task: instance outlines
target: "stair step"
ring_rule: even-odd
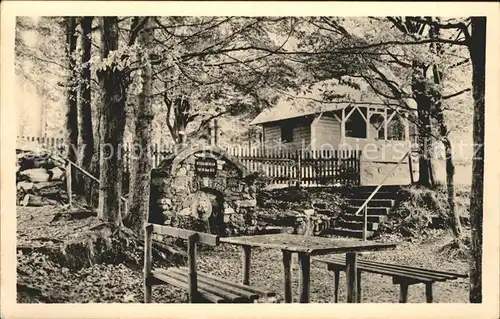
[[[383,215],[368,215],[367,217],[367,221],[370,222],[377,223],[381,223],[387,220],[388,218],[387,216]],[[358,221],[362,222],[363,220],[363,216],[348,215],[344,215],[343,217],[342,215],[342,219],[346,221]]]
[[[370,215],[387,215],[390,209],[386,207],[367,207],[367,214]],[[359,206],[348,206],[345,210],[349,213],[356,213],[359,208]]]
[[[363,228],[363,221],[340,221],[335,224],[335,225],[344,229],[357,230],[362,230]],[[376,231],[378,228],[379,223],[368,222],[367,225],[367,230],[370,231]]]
[[[362,238],[362,234],[363,234],[362,230],[352,230],[348,229],[334,228],[331,232],[332,235],[347,237]],[[374,231],[367,231],[367,238],[373,236]]]
[[[385,207],[392,208],[394,205],[395,200],[385,199],[373,199],[368,202],[368,207]],[[361,206],[365,201],[366,200],[360,199],[350,199],[349,202],[352,205],[357,206]]]
[[[384,185],[378,190],[381,191],[397,191],[401,189],[403,185]],[[378,186],[360,186],[352,189],[355,192],[361,192],[363,191],[370,192],[374,191],[377,187]]]
[[[398,192],[386,191],[380,191],[376,193],[375,194],[373,198],[374,199],[386,199],[395,200],[399,198],[399,196]],[[372,191],[364,191],[360,192],[356,192],[354,195],[356,199],[364,199],[366,200],[372,193]]]

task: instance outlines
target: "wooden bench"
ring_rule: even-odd
[[[219,237],[215,235],[155,224],[147,224],[145,228],[145,248],[144,271],[144,303],[150,303],[152,295],[152,285],[170,284],[185,290],[189,293],[189,303],[200,302],[227,303],[250,303],[263,296],[269,297],[275,295],[275,293],[262,288],[231,282],[226,279],[196,271],[196,251],[197,243],[199,243],[215,246],[219,245]],[[188,267],[173,267],[166,269],[152,269],[152,237],[153,233],[176,238],[181,238],[187,240],[188,263]]]
[[[424,283],[426,288],[426,303],[433,303],[432,285],[436,282],[440,282],[460,278],[467,278],[467,275],[441,271],[432,270],[416,267],[392,264],[374,261],[357,259],[357,272],[358,276],[357,287],[357,301],[361,303],[361,272],[366,272],[384,275],[391,276],[393,280],[393,284],[400,284],[400,292],[399,303],[406,303],[408,299],[408,288],[410,285]],[[327,264],[329,270],[334,272],[334,294],[335,302],[338,302],[339,278],[340,272],[345,270],[345,259],[340,256],[334,256],[326,258],[315,258],[314,261]]]

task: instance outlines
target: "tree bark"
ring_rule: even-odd
[[[91,103],[91,71],[90,66],[92,31],[92,25],[93,17],[83,17],[80,22],[82,33],[80,40],[82,53],[81,58],[82,66],[80,72],[80,133],[83,150],[83,155],[81,161],[81,166],[90,173],[92,157],[94,152],[94,142]],[[92,186],[92,184],[89,180],[85,179],[83,181],[83,191],[87,194]]]
[[[80,162],[81,166],[90,173],[92,157],[95,149],[92,122],[91,99],[91,77],[90,68],[91,48],[92,26],[93,17],[83,17],[80,23],[82,34],[80,39],[82,52],[81,59],[82,66],[80,72],[80,133],[83,150],[83,155]],[[92,183],[90,180],[84,178],[78,182],[80,182],[79,189],[85,194],[87,194],[87,202],[90,204],[91,199],[89,194],[91,193]]]
[[[418,119],[419,143],[420,154],[419,163],[419,177],[418,184],[423,186],[430,187],[434,186],[434,169],[432,161],[432,147],[433,143],[432,138],[431,111],[432,102],[426,91],[425,77],[423,78],[421,67],[416,66],[414,69],[414,76],[412,86],[413,93],[417,106]]]
[[[453,158],[452,145],[447,136],[443,142],[445,147],[446,159],[446,173],[447,195],[449,207],[449,214],[448,219],[455,238],[460,238],[462,232],[460,218],[456,209],[455,200],[455,192],[454,181],[455,167],[453,162]]]
[[[68,66],[70,74],[68,82],[67,101],[66,126],[67,134],[68,159],[74,162],[77,160],[77,155],[75,151],[78,141],[78,115],[77,92],[77,80],[78,74],[76,66],[76,60],[74,54],[76,49],[77,41],[76,28],[77,22],[75,17],[68,17],[65,19],[66,29],[66,51],[68,59]]]
[[[125,73],[114,63],[98,72],[98,75],[102,97],[102,103],[100,139],[100,175],[99,204],[99,218],[112,223],[118,226],[122,224],[120,212],[121,201],[122,177],[122,147],[125,122],[125,114],[127,79]],[[104,59],[108,58],[110,52],[118,50],[118,21],[117,17],[100,17],[101,29],[101,58]]]
[[[473,126],[473,141],[475,149],[472,166],[472,179],[470,205],[471,245],[471,256],[469,268],[470,284],[469,290],[471,303],[482,303],[482,263],[483,209],[484,181],[484,133],[485,111],[484,97],[485,95],[485,62],[486,40],[486,17],[471,17],[471,24],[472,29],[468,46],[471,58],[473,75],[472,80],[474,105]]]
[[[455,190],[454,183],[455,167],[453,161],[453,153],[452,144],[448,136],[449,132],[448,127],[445,121],[443,108],[442,107],[442,86],[443,70],[435,63],[432,67],[434,83],[437,84],[431,93],[433,97],[434,103],[433,108],[434,118],[438,124],[441,140],[445,148],[447,198],[449,207],[448,222],[456,239],[460,239],[462,232],[460,218],[456,209],[455,200]],[[434,25],[430,27],[429,33],[432,38],[439,38],[440,30],[439,25]],[[442,57],[442,46],[438,43],[432,43],[431,48],[438,57]],[[436,19],[439,23],[439,18]]]
[[[134,147],[134,154],[131,159],[129,190],[129,214],[130,218],[127,222],[127,226],[141,234],[144,222],[147,221],[149,209],[150,189],[151,178],[150,174],[152,167],[151,160],[151,146],[152,122],[153,116],[151,96],[152,94],[152,68],[149,57],[153,40],[152,19],[147,17],[142,18],[137,17],[134,19],[147,19],[142,30],[139,32],[137,40],[140,47],[139,59],[144,65],[141,70],[141,76],[142,90],[137,98],[137,105],[135,109],[135,132],[133,145]]]

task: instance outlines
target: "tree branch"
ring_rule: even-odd
[[[446,100],[460,95],[467,92],[471,91],[471,88],[467,88],[465,89],[464,89],[455,93],[445,96],[442,96],[442,100]]]

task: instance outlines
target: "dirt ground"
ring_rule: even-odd
[[[77,270],[71,270],[56,264],[44,251],[44,247],[58,247],[62,241],[71,237],[80,229],[88,228],[99,222],[93,218],[77,221],[62,221],[48,223],[54,214],[54,209],[18,207],[17,213],[18,219],[18,303],[62,303],[67,302],[86,303],[90,302],[105,303],[142,302],[142,272],[140,267],[132,267],[121,264],[97,264]],[[467,262],[444,254],[440,249],[453,238],[443,231],[433,231],[425,238],[412,241],[403,240],[397,237],[385,237],[380,240],[395,242],[399,245],[395,250],[370,253],[365,253],[360,257],[389,262],[467,273]],[[251,269],[251,283],[273,289],[279,296],[266,302],[282,302],[283,276],[280,251],[272,249],[256,249],[252,250]],[[212,250],[200,249],[198,263],[200,270],[235,281],[241,281],[241,260],[242,252],[240,248],[224,244]],[[390,303],[398,302],[399,288],[394,285],[389,277],[372,274],[362,274],[363,302]],[[318,303],[333,302],[333,274],[326,270],[326,266],[313,263],[311,267],[311,302]],[[434,302],[462,303],[468,301],[468,279],[461,279],[434,285]],[[185,292],[170,286],[161,286],[153,288],[153,301],[157,303],[178,303],[185,302]],[[424,285],[416,285],[409,288],[409,302],[425,302]],[[293,270],[293,281],[294,301],[298,294],[298,264],[294,255]],[[340,302],[345,302],[345,276],[341,274]],[[28,250],[19,248],[28,246],[37,248]]]

